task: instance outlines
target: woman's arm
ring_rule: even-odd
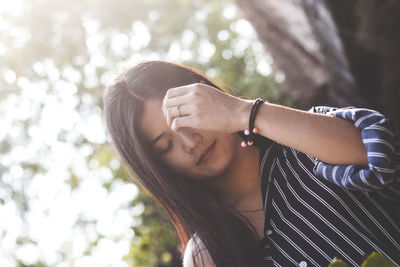
[[[273,104],[277,109],[272,108],[277,116],[272,121],[261,117],[266,114],[258,114],[261,118],[256,120],[255,127],[261,127],[260,131],[270,138],[287,146],[309,155],[314,156],[315,160],[315,165],[313,169],[314,174],[347,189],[370,191],[381,190],[400,177],[400,139],[396,130],[389,119],[377,111],[365,108],[348,107],[340,108],[321,106],[314,107],[307,112],[301,111]],[[268,136],[268,126],[256,124],[266,123],[267,120],[270,124],[276,123],[284,129],[275,129],[278,135],[280,131],[289,144],[278,137]],[[310,129],[304,129],[306,124],[301,120],[296,126],[294,122],[296,118],[314,119],[319,123],[311,124]],[[287,126],[278,119],[285,120],[285,113],[292,125]],[[367,159],[367,165],[359,161],[363,154]],[[302,130],[310,134],[305,141],[302,139],[305,134]],[[309,142],[308,151],[305,142]],[[360,143],[365,149],[359,148]],[[331,152],[336,158],[330,157]],[[316,117],[311,115],[324,115]],[[265,113],[269,108],[264,108]],[[324,113],[317,114],[309,112]]]
[[[331,164],[351,164],[368,166],[367,152],[362,140],[360,127],[353,125],[353,122],[327,114],[312,113],[272,103],[262,103],[258,111],[254,125],[260,130],[259,134],[287,146]],[[237,98],[213,87],[200,83],[188,85],[172,88],[168,90],[163,100],[162,109],[168,125],[176,131],[183,127],[230,133],[241,131],[248,127],[249,115],[253,101]]]
[[[332,115],[313,113],[276,104],[264,102],[260,107],[257,114],[254,125],[259,129],[259,134],[286,146],[293,148],[327,163],[334,164],[352,164],[368,166],[367,152],[362,140],[360,131],[350,122]],[[244,109],[242,121],[243,129],[248,128],[248,123],[251,106],[252,101],[248,101]]]
[[[399,194],[392,190],[394,184],[399,184],[400,180],[400,139],[396,130],[390,119],[377,111],[365,108],[357,108],[353,106],[349,107],[339,108],[323,106],[318,106],[310,108],[309,112],[326,113],[346,120],[352,123],[361,131],[362,141],[366,147],[369,167],[362,167],[355,165],[332,165],[316,159],[313,170],[314,174],[347,189],[370,191],[375,191],[380,190],[390,200],[395,194]]]
[[[271,103],[262,103],[255,120],[255,125],[259,130],[259,134],[264,136],[274,141],[308,155],[316,159],[315,173],[344,187],[359,190],[380,190],[399,176],[400,168],[400,139],[389,119],[377,111],[365,108],[346,107],[342,108],[327,108],[333,112],[324,113],[324,106],[319,107],[315,112],[320,112],[322,107],[322,114],[309,112]],[[213,87],[200,83],[172,88],[168,90],[163,101],[163,111],[167,122],[173,130],[178,131],[183,127],[220,132],[233,133],[245,130],[248,126],[249,115],[253,101],[239,98],[225,93]]]

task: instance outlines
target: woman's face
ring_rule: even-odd
[[[223,133],[191,128],[182,128],[177,131],[173,131],[167,123],[162,110],[162,99],[153,99],[146,100],[143,115],[139,123],[140,131],[154,155],[175,171],[184,175],[198,179],[209,179],[223,174],[230,166],[233,161],[236,151],[240,146],[240,137],[234,133]]]

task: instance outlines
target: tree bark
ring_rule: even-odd
[[[400,125],[400,51],[400,1],[396,0],[347,0],[345,1],[327,0],[327,4],[336,23],[340,37],[344,45],[346,53],[351,66],[351,70],[360,89],[360,94],[367,100],[371,107],[376,109],[382,112],[389,117],[392,118],[398,129]]]
[[[400,126],[400,107],[397,103],[400,99],[400,48],[400,27],[400,15],[400,1],[382,0],[280,0],[236,0],[237,5],[256,30],[259,38],[274,60],[274,67],[284,73],[286,78],[283,84],[284,88],[292,95],[300,107],[307,108],[313,105],[328,105],[341,107],[350,105],[377,109],[392,119],[396,126]]]

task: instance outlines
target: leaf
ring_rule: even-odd
[[[348,264],[347,264],[342,260],[335,257],[331,263],[330,263],[328,267],[349,267]]]
[[[395,267],[394,263],[392,262],[385,256],[382,253],[378,252],[372,252],[367,258],[361,265],[361,267]]]

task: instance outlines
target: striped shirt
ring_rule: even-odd
[[[370,109],[353,107],[337,108],[322,106],[311,107],[309,112],[322,113],[342,118],[352,122],[361,131],[362,139],[367,151],[369,166],[351,165],[334,165],[328,164],[294,149],[265,138],[260,147],[260,174],[265,217],[264,236],[260,243],[264,250],[266,266],[327,266],[336,256],[351,266],[360,266],[365,256],[378,250],[400,267],[400,139],[390,120],[379,112]]]

